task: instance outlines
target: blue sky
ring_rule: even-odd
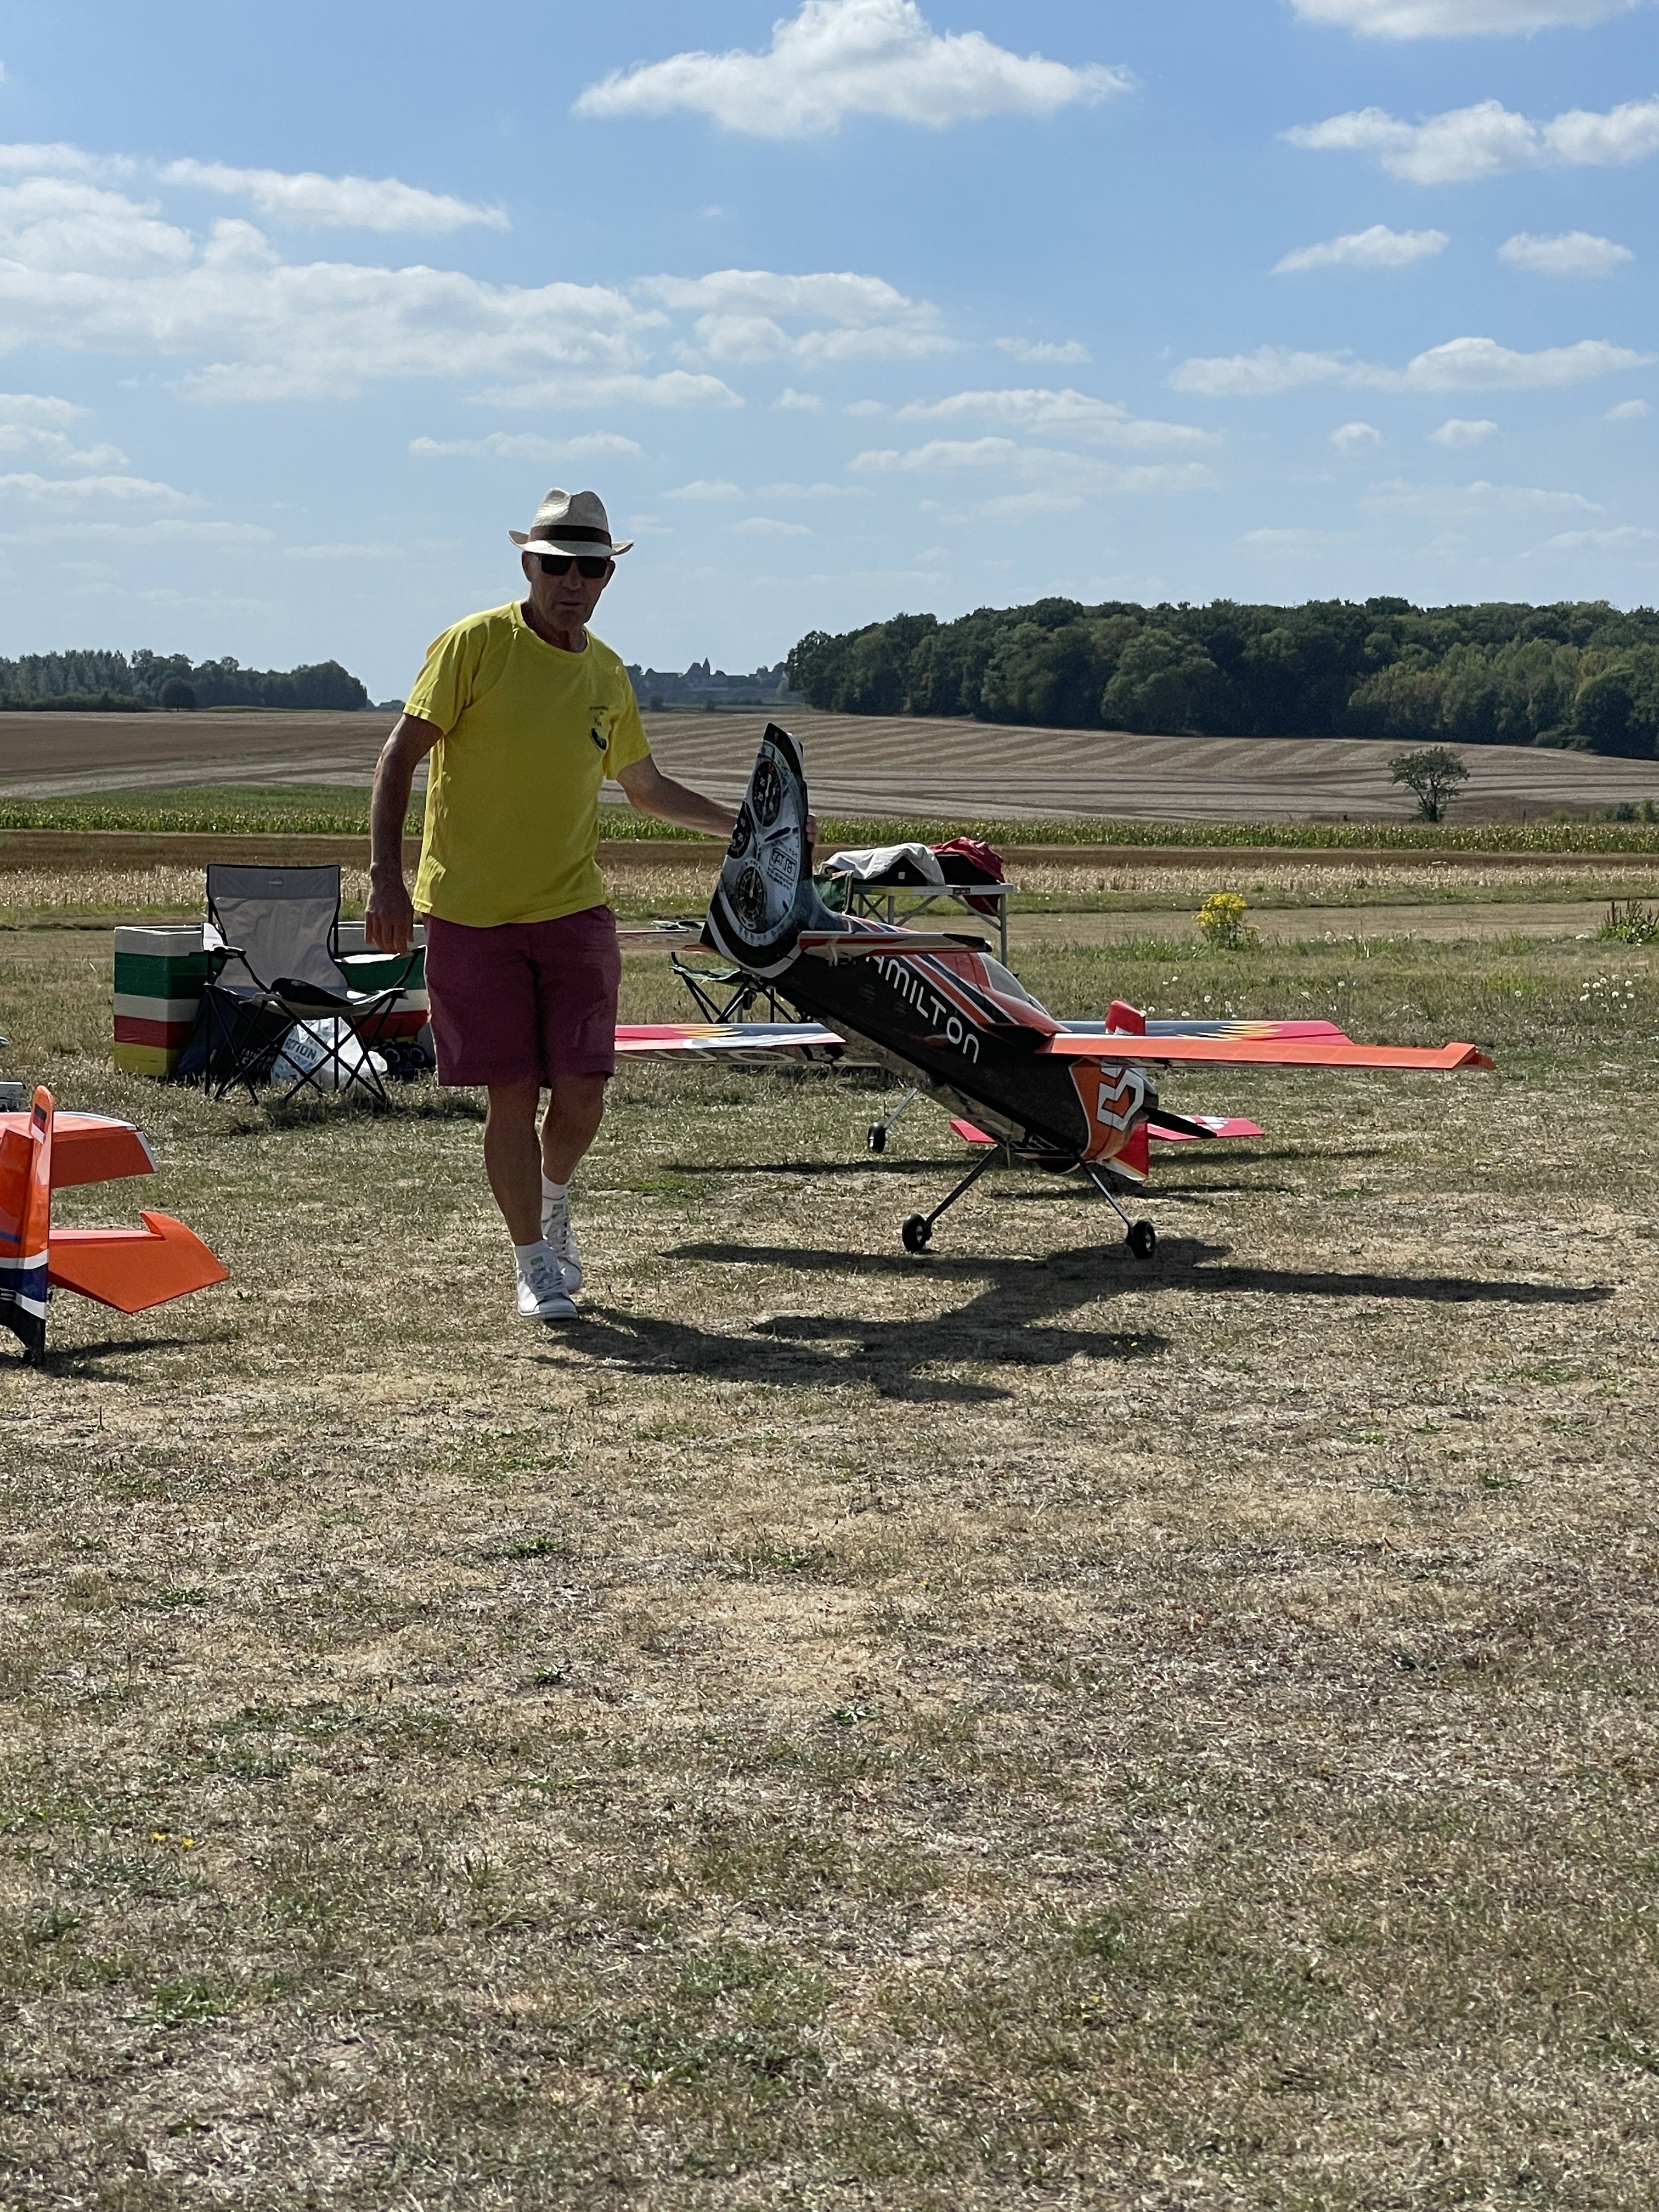
[[[1038,597],[1291,599],[1396,592],[1420,601],[1659,597],[1659,10],[1645,0],[607,0],[245,4],[38,4],[0,11],[0,651],[139,644],[269,665],[337,656],[382,696],[401,695],[438,629],[515,592],[508,526],[524,526],[548,484],[593,485],[636,544],[598,625],[630,660],[746,667],[780,657],[805,629]]]

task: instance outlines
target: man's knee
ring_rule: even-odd
[[[486,1085],[488,1124],[498,1127],[518,1126],[533,1130],[542,1088],[537,1081]]]
[[[602,1075],[556,1077],[550,1088],[549,1120],[553,1121],[597,1122],[603,1114],[607,1079]]]

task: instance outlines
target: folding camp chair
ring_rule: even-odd
[[[370,1054],[421,956],[412,951],[398,981],[374,993],[353,992],[337,957],[341,871],[338,866],[265,868],[215,864],[207,868],[206,949],[219,959],[218,973],[203,992],[204,1087],[218,1099],[240,1085],[257,1101],[258,1083],[270,1078],[279,1060],[297,1072],[281,1096],[285,1100],[308,1088],[322,1092],[364,1088],[377,1105],[386,1104],[385,1088]],[[316,1042],[283,1053],[302,1025]]]
[[[721,1024],[758,1018],[775,1022],[791,1018],[780,1006],[776,994],[769,985],[731,966],[695,966],[676,955],[672,961],[672,972],[682,981],[705,1020]]]

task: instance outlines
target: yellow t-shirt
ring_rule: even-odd
[[[532,631],[515,602],[465,618],[435,640],[405,705],[405,712],[434,724],[445,733],[432,750],[422,857],[413,902],[422,912],[475,927],[554,919],[606,902],[607,893],[596,862],[600,784],[650,753],[627,669],[614,652],[590,633],[586,651],[575,654],[551,645]]]

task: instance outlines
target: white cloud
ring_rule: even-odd
[[[1603,531],[1577,531],[1560,533],[1532,550],[1523,557],[1533,558],[1553,554],[1591,550],[1605,552],[1638,552],[1650,546],[1659,547],[1659,530],[1627,526]]]
[[[1507,264],[1553,277],[1602,276],[1610,274],[1615,267],[1635,258],[1630,249],[1607,239],[1581,231],[1550,237],[1518,233],[1498,246],[1498,258]]]
[[[1079,341],[1073,340],[1062,343],[1028,341],[1019,337],[1000,337],[994,342],[998,349],[1026,363],[1047,363],[1059,365],[1087,364],[1092,357],[1089,349]]]
[[[0,413],[0,456],[24,455],[59,469],[95,471],[125,468],[129,457],[115,446],[106,444],[83,448],[76,447],[71,440],[61,431],[43,428],[31,423],[6,422]]]
[[[1580,495],[1530,487],[1503,485],[1480,481],[1466,485],[1418,484],[1395,480],[1373,484],[1362,503],[1370,512],[1404,514],[1444,519],[1557,512],[1601,513],[1600,505]]]
[[[809,412],[821,411],[823,403],[820,395],[786,386],[773,404],[775,410]]]
[[[275,544],[275,533],[261,526],[165,516],[143,523],[120,523],[78,514],[67,518],[60,502],[56,515],[49,514],[26,531],[9,534],[15,542],[45,542],[72,540],[78,544],[92,539],[112,548],[183,544],[203,544],[219,550],[259,549]]]
[[[761,486],[760,496],[767,498],[811,499],[857,497],[866,496],[865,488],[824,482],[805,484],[791,482],[784,482]]]
[[[0,423],[40,426],[61,430],[88,412],[88,409],[57,397],[45,395],[0,393]]]
[[[1370,423],[1357,421],[1344,424],[1331,432],[1329,441],[1343,453],[1352,453],[1366,450],[1382,443],[1381,434]]]
[[[613,73],[580,94],[573,112],[586,118],[654,117],[681,111],[704,114],[728,130],[779,139],[835,131],[846,115],[866,114],[934,129],[1001,113],[1046,117],[1069,105],[1092,104],[1130,87],[1128,72],[1097,64],[1077,68],[1000,49],[979,32],[934,34],[914,0],[805,0],[797,16],[775,21],[768,52],[691,51]]]
[[[93,174],[129,176],[136,172],[137,164],[124,157],[95,156],[70,143],[13,143],[0,144],[0,175],[19,173],[88,176]]]
[[[883,404],[873,399],[862,399],[847,404],[842,411],[849,417],[866,418],[882,416],[887,411]]]
[[[1305,528],[1280,528],[1263,527],[1244,533],[1239,541],[1242,545],[1264,554],[1293,556],[1314,553],[1352,541],[1352,533],[1328,532]]]
[[[726,270],[696,278],[661,276],[643,280],[634,288],[637,294],[673,312],[695,313],[695,345],[679,348],[683,359],[749,365],[785,360],[798,361],[809,368],[836,361],[912,359],[956,349],[956,343],[943,332],[938,309],[931,302],[912,300],[881,279],[853,272],[821,272],[797,275],[764,270]],[[792,332],[783,326],[788,321],[820,326]]]
[[[733,526],[734,533],[749,537],[779,538],[810,537],[814,534],[806,525],[757,515],[749,517]]]
[[[1397,232],[1379,222],[1361,232],[1348,234],[1286,253],[1275,265],[1272,273],[1297,273],[1324,267],[1345,266],[1365,269],[1399,268],[1441,252],[1450,243],[1447,234],[1437,229]]]
[[[698,479],[664,493],[665,497],[698,502],[740,501],[745,496],[740,487],[727,481]]]
[[[1210,397],[1261,397],[1319,383],[1395,391],[1510,390],[1558,388],[1650,363],[1656,357],[1596,339],[1526,353],[1503,347],[1492,338],[1465,336],[1416,356],[1401,371],[1356,361],[1346,353],[1308,352],[1264,345],[1253,354],[1188,360],[1168,380],[1172,388]]]
[[[1522,353],[1503,347],[1492,339],[1471,337],[1453,340],[1416,356],[1395,379],[1387,371],[1367,372],[1364,380],[1394,388],[1423,391],[1547,389],[1563,387],[1651,362],[1656,357],[1601,340],[1582,340],[1574,344]]]
[[[1288,143],[1308,149],[1370,152],[1390,174],[1425,185],[1471,180],[1519,170],[1553,167],[1606,167],[1630,165],[1659,151],[1659,95],[1621,104],[1604,112],[1574,108],[1539,124],[1491,99],[1411,125],[1376,106],[1343,113],[1314,125],[1296,127],[1283,134]]]
[[[479,440],[441,441],[422,436],[410,441],[408,451],[419,458],[497,459],[517,462],[557,462],[594,459],[640,457],[644,450],[634,441],[613,433],[590,433],[566,441],[550,440],[532,434],[494,433]]]
[[[505,212],[409,185],[395,179],[373,179],[350,175],[333,179],[317,173],[287,173],[183,159],[159,169],[160,181],[248,201],[267,220],[309,227],[362,228],[375,232],[449,233],[474,223],[501,229],[511,228]]]
[[[286,259],[256,226],[240,218],[214,221],[205,240],[163,218],[156,204],[88,179],[98,161],[70,149],[46,149],[54,167],[0,185],[0,352],[27,347],[179,361],[185,397],[229,401],[349,397],[388,381],[412,379],[500,380],[507,404],[599,409],[615,403],[663,407],[742,405],[720,377],[679,368],[650,374],[648,363],[672,326],[664,308],[610,287],[556,283],[532,288],[492,284],[442,268]],[[933,311],[912,308],[917,328]]]
[[[1499,434],[1499,427],[1495,422],[1486,419],[1449,418],[1429,434],[1431,441],[1449,448],[1462,448],[1480,443]]]
[[[36,501],[63,503],[95,502],[101,507],[144,505],[160,508],[183,509],[200,503],[198,500],[165,483],[124,475],[96,475],[64,478],[46,478],[30,471],[0,475],[0,496]]]
[[[1298,15],[1306,22],[1347,28],[1361,35],[1397,40],[1531,33],[1553,27],[1586,27],[1631,9],[1639,0],[1291,0]]]
[[[1021,428],[1073,436],[1096,443],[1127,449],[1194,447],[1216,444],[1217,434],[1194,426],[1133,417],[1121,403],[1109,403],[1066,388],[1060,391],[1033,389],[962,392],[934,403],[911,402],[897,410],[896,420],[949,422],[985,420]]]
[[[75,281],[103,275],[132,283],[173,273],[191,263],[196,249],[190,233],[160,220],[155,202],[138,203],[125,194],[64,177],[33,174],[16,184],[0,187],[0,272],[9,290],[21,271],[33,272],[40,281],[57,275]]]
[[[1171,388],[1206,397],[1247,397],[1272,395],[1311,383],[1342,383],[1353,381],[1353,364],[1346,355],[1262,346],[1253,354],[1223,357],[1194,357],[1182,363],[1168,380]]]
[[[717,377],[675,370],[652,375],[635,374],[592,375],[573,374],[481,389],[475,396],[483,403],[500,406],[590,410],[602,407],[628,404],[670,409],[709,406],[728,409],[743,407],[744,399]]]
[[[988,436],[975,441],[937,440],[908,450],[869,450],[858,454],[850,465],[854,471],[872,474],[951,474],[988,469],[1046,479],[1050,486],[1071,493],[1182,491],[1212,489],[1216,481],[1208,469],[1196,463],[1125,466],[1057,449],[1021,447],[1010,438]]]
[[[216,222],[204,245],[123,195],[56,179],[35,178],[0,191],[0,350],[30,346],[143,357],[195,357],[207,365],[187,376],[185,389],[202,398],[347,397],[382,380],[583,371],[586,398],[600,380],[635,374],[663,319],[608,288],[556,283],[536,289],[489,285],[459,273],[421,266],[396,269],[337,262],[286,264],[250,223]]]
[[[1631,421],[1645,418],[1650,412],[1650,404],[1644,399],[1637,398],[1619,404],[1607,410],[1604,419],[1612,422]]]
[[[805,274],[729,269],[692,278],[662,275],[641,280],[635,289],[660,305],[678,311],[736,315],[779,315],[859,325],[920,318],[929,322],[937,320],[937,309],[913,301],[883,279],[853,272],[816,272]]]
[[[679,348],[683,358],[691,362],[705,358],[726,365],[753,365],[786,359],[799,362],[811,370],[832,362],[912,360],[957,350],[958,343],[936,330],[885,326],[809,331],[792,337],[771,318],[709,315],[699,319],[694,327],[697,346]]]

